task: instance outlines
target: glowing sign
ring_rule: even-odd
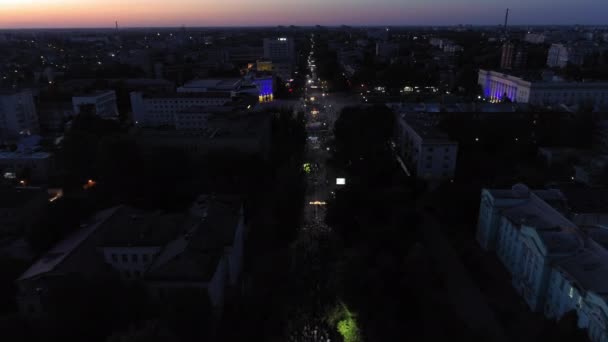
[[[287,41],[287,38],[278,38],[279,41]]]
[[[336,178],[336,185],[345,185],[346,183],[346,182],[345,178]]]

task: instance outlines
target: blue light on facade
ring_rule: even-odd
[[[260,102],[268,102],[273,100],[273,79],[271,78],[262,78],[260,79],[255,79],[254,82],[257,86],[259,90],[259,96]]]

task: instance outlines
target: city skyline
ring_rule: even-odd
[[[67,0],[3,0],[0,4],[0,28],[89,28],[112,27],[116,19],[122,27],[191,26],[224,26],[325,25],[454,25],[458,24],[495,25],[502,23],[505,9],[510,8],[511,12],[510,25],[562,25],[579,24],[588,25],[605,24],[602,14],[608,12],[608,2],[596,0],[586,0],[575,2],[564,0],[538,0],[531,3],[521,0],[513,0],[501,2],[490,0],[460,0],[456,1],[438,0],[412,0],[405,3],[394,0],[353,0],[336,0],[331,2],[312,0],[305,3],[285,3],[278,0],[259,0],[254,7],[243,0],[227,0],[219,4],[207,1],[177,0],[169,2],[162,0],[132,0],[127,7],[122,0],[91,0],[87,1]]]

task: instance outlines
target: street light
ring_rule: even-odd
[[[326,202],[320,201],[312,201],[308,203],[311,205],[322,206],[326,205]]]
[[[90,179],[83,185],[83,187],[86,191],[87,190],[95,186],[96,184],[96,182],[94,180]]]

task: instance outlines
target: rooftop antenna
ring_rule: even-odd
[[[504,30],[506,34],[507,31],[508,22],[509,14],[509,10],[507,7],[506,11],[504,23]]]
[[[118,21],[115,21],[115,27],[117,31],[118,29]]]

